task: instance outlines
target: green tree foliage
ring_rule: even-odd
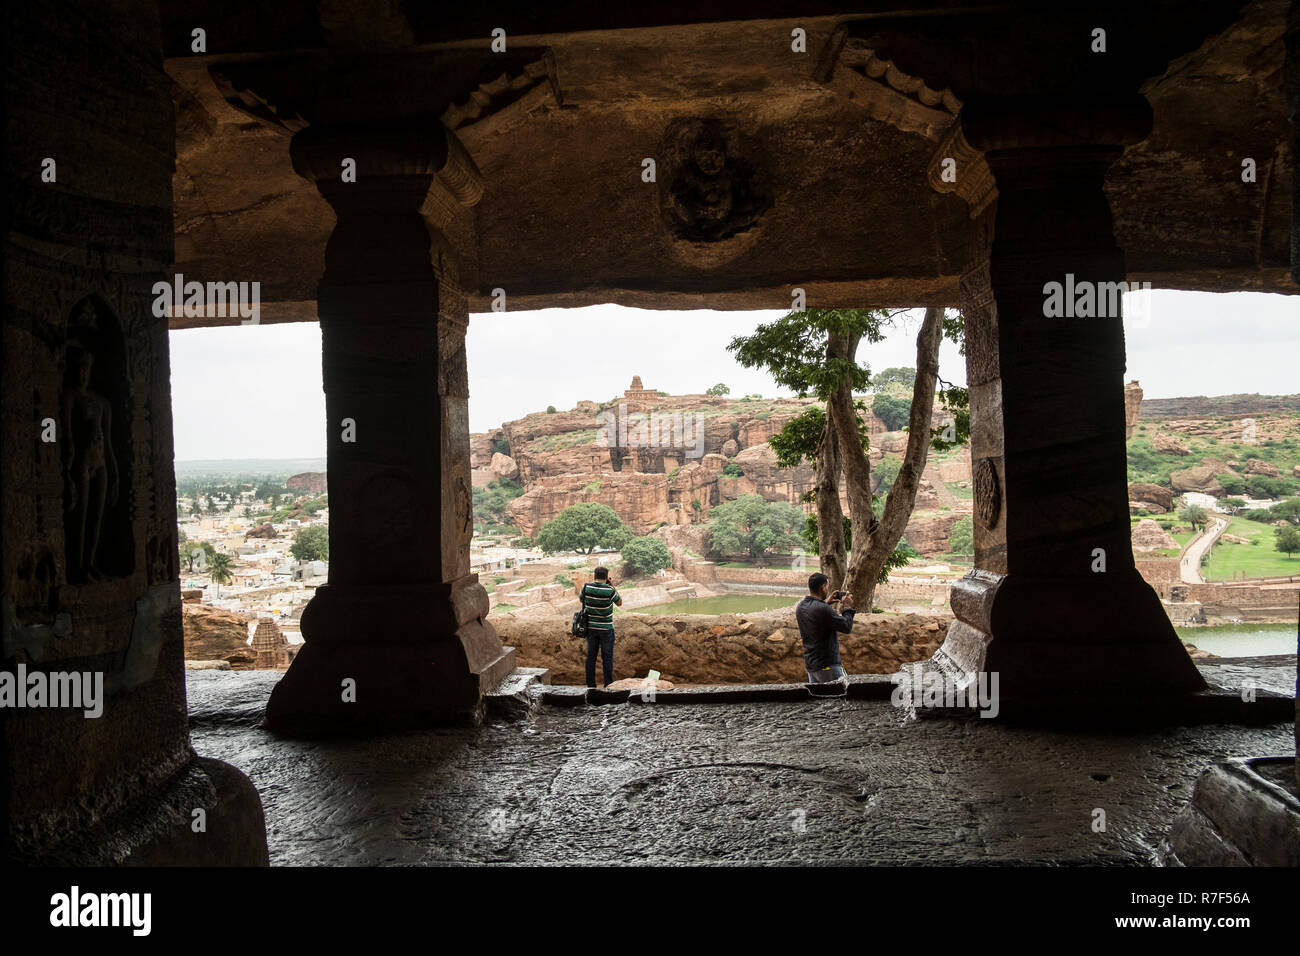
[[[953,524],[949,537],[949,544],[950,552],[954,554],[967,555],[974,553],[973,536],[973,522],[971,516],[967,515],[960,518]]]
[[[732,392],[729,387],[723,383],[718,383],[707,389],[705,393],[706,395],[715,396],[724,396],[728,395]]]
[[[1289,490],[1290,482],[1282,478],[1275,478],[1262,475],[1251,475],[1246,480],[1246,491],[1251,497],[1264,499],[1279,498],[1287,494]]]
[[[553,414],[557,413],[557,408],[553,405],[548,405],[546,409],[546,414]]]
[[[1300,497],[1291,497],[1268,509],[1271,520],[1284,520],[1294,524],[1300,525]]]
[[[742,477],[744,473],[740,465],[730,461],[723,469],[721,474],[726,477]]]
[[[329,560],[329,541],[328,530],[320,525],[314,525],[297,531],[289,550],[292,556],[301,561]]]
[[[1220,500],[1219,504],[1228,510],[1230,514],[1235,516],[1240,514],[1246,508],[1246,503],[1242,498],[1236,497],[1228,497]]]
[[[1236,474],[1226,473],[1215,474],[1215,478],[1224,489],[1228,495],[1240,495],[1244,493],[1246,489],[1246,483],[1244,479]]]
[[[826,425],[826,416],[824,406],[810,406],[769,440],[769,444],[776,453],[778,466],[785,468],[797,467],[804,459],[816,466],[818,449]],[[858,420],[859,435],[865,452],[869,447],[868,429],[860,414]],[[860,402],[856,402],[855,407],[860,411],[866,407]]]
[[[209,567],[213,558],[217,553],[214,547],[208,542],[186,541],[179,548],[180,563],[188,572],[203,571]]]
[[[891,367],[871,376],[870,391],[879,392],[886,390],[892,384],[899,384],[909,391],[914,387],[916,376],[915,368]]]
[[[1275,549],[1286,554],[1288,558],[1300,550],[1300,528],[1293,526],[1280,526],[1275,529]]]
[[[708,527],[709,546],[719,554],[745,554],[757,562],[773,550],[786,550],[800,546],[805,517],[801,510],[782,502],[768,502],[758,495],[745,495],[733,501],[722,504],[712,510]]]
[[[546,553],[551,554],[569,551],[588,554],[599,548],[615,550],[622,548],[632,536],[631,532],[609,505],[591,502],[572,505],[555,518],[543,525],[537,534],[537,545]]]
[[[508,440],[502,436],[491,439],[491,449],[493,453],[499,453],[508,456],[510,455],[510,448]]]
[[[887,395],[877,395],[872,405],[872,410],[890,431],[895,431],[903,428],[908,423],[911,407],[911,400],[907,398],[897,398]]]
[[[512,520],[508,505],[524,493],[522,486],[516,480],[498,479],[483,487],[473,488],[473,518],[475,525],[480,527],[509,525]]]
[[[622,561],[637,574],[649,575],[672,566],[671,554],[665,542],[659,538],[652,536],[643,536],[631,539],[622,549]]]
[[[220,596],[220,585],[229,583],[232,579],[231,573],[232,559],[229,555],[222,553],[214,553],[210,559],[208,570],[209,577],[217,586],[217,595]]]
[[[1199,530],[1205,526],[1208,520],[1208,514],[1204,508],[1198,505],[1190,505],[1183,508],[1179,511],[1179,518],[1191,525],[1194,530]]]
[[[896,456],[886,454],[877,465],[873,473],[878,482],[875,490],[877,494],[883,495],[888,493],[897,477],[902,465],[902,460]]]

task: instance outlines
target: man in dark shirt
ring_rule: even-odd
[[[613,620],[613,607],[622,603],[621,598],[609,579],[608,569],[602,566],[595,569],[595,580],[583,586],[580,593],[580,599],[588,612],[587,637],[587,654],[585,664],[586,683],[589,688],[595,688],[595,668],[597,649],[600,653],[605,686],[613,682],[613,654],[615,634]]]
[[[847,691],[847,679],[839,653],[838,633],[849,633],[852,629],[855,611],[852,606],[852,595],[837,591],[828,595],[830,581],[825,574],[815,573],[808,578],[809,594],[796,606],[796,618],[804,648],[804,657],[811,692],[818,696],[840,696]],[[843,614],[837,613],[828,601],[842,601]],[[834,686],[822,689],[827,683]]]

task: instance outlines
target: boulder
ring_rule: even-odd
[[[182,604],[182,617],[185,660],[198,661],[225,661],[235,670],[253,669],[256,665],[256,653],[249,644],[249,619],[247,615],[224,611],[204,605]]]
[[[492,456],[490,463],[488,467],[491,473],[499,479],[512,480],[519,476],[519,468],[514,459],[506,455],[496,452]]]
[[[728,458],[734,458],[741,449],[735,439],[727,439],[723,444],[721,448],[721,454]]]
[[[1173,509],[1173,494],[1171,490],[1152,483],[1134,483],[1129,485],[1128,495],[1131,503],[1137,503],[1154,513],[1167,513]]]
[[[272,539],[276,538],[278,534],[270,522],[266,522],[246,532],[245,537],[247,538],[252,537],[257,538]]]
[[[1181,442],[1159,431],[1152,440],[1152,446],[1156,452],[1178,456],[1185,456],[1190,454],[1190,448]]]
[[[1279,470],[1272,464],[1257,458],[1249,458],[1245,467],[1245,473],[1249,475],[1259,475],[1269,477],[1280,477]]]
[[[1226,492],[1214,475],[1228,471],[1227,464],[1207,461],[1207,462],[1184,470],[1171,472],[1170,479],[1172,490],[1176,493],[1196,492],[1218,497],[1224,496]]]

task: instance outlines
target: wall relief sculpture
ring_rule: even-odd
[[[734,130],[716,118],[675,120],[666,130],[660,152],[660,205],[665,223],[676,238],[696,243],[717,243],[751,230],[773,203],[761,170]]]
[[[69,320],[64,351],[59,434],[63,487],[66,578],[69,583],[86,583],[130,574],[133,568],[133,545],[128,510],[131,465],[130,426],[125,346],[121,327],[106,305],[89,297],[74,308]]]

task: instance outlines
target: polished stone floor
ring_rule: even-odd
[[[886,701],[845,699],[792,702],[543,706],[526,719],[490,721],[478,729],[438,730],[332,742],[281,740],[254,726],[278,673],[196,671],[187,673],[194,746],[199,754],[230,762],[252,778],[264,801],[272,865],[613,864],[1148,864],[1200,771],[1221,757],[1294,753],[1293,727],[1285,722],[1264,726],[1206,725],[1108,733],[1033,729],[976,718],[907,720]],[[1220,674],[1255,675],[1261,687],[1294,688],[1294,659],[1272,658],[1269,668],[1240,660],[1220,664]]]

